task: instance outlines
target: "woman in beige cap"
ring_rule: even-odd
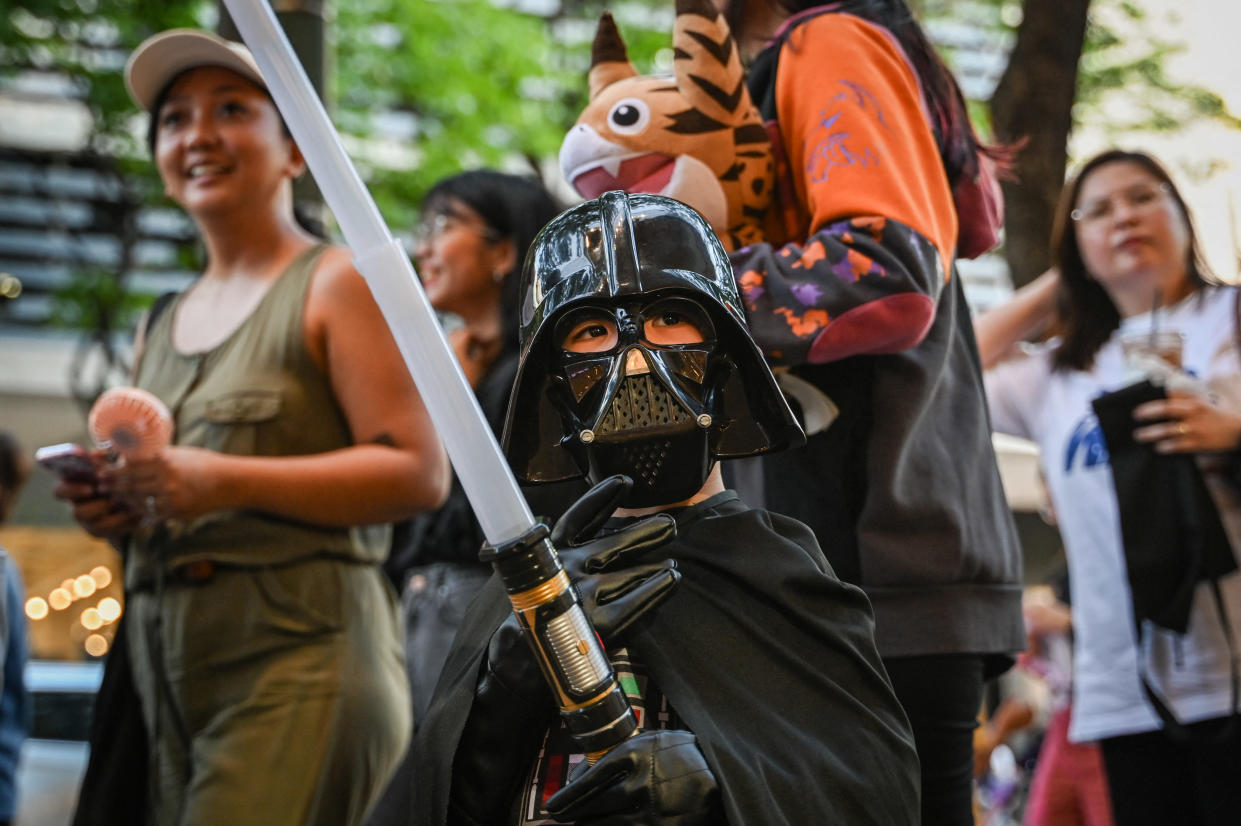
[[[126,548],[126,645],[150,748],[146,821],[159,824],[358,824],[403,753],[410,728],[410,705],[392,591],[377,568],[389,549],[386,524],[440,504],[448,491],[448,462],[383,318],[345,250],[321,244],[296,224],[291,182],[306,169],[247,49],[202,32],[176,29],[149,38],[132,54],[124,73],[131,96],[150,116],[149,143],[167,194],[190,214],[201,232],[208,262],[201,278],[145,324],[139,338],[134,383],[160,397],[175,417],[174,443],[154,459],[102,467],[99,487],[62,485],[83,527]]]

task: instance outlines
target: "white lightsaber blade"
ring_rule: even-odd
[[[385,317],[490,545],[492,560],[559,705],[563,720],[591,760],[636,731],[636,719],[614,672],[543,527],[536,528],[533,517],[443,333],[406,254],[394,240],[340,142],[338,136],[266,0],[224,0],[240,33],[253,53],[275,101],[355,255],[354,260]],[[571,625],[576,633],[564,633],[564,625]]]
[[[272,96],[301,151],[354,256],[354,263],[366,281],[390,328],[488,541],[495,546],[527,532],[535,523],[530,510],[427,299],[408,256],[390,232],[341,143],[337,133],[269,5],[265,0],[225,0],[229,13],[258,64]]]

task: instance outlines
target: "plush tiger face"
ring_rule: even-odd
[[[767,134],[747,91],[738,51],[724,19],[707,0],[677,0],[674,36],[675,60],[673,78],[638,76],[610,13],[601,16],[594,43],[589,79],[590,102],[566,137],[560,152],[561,171],[580,194],[589,199],[615,189],[669,196],[690,205],[704,216],[730,251],[760,239],[759,229],[772,196],[773,161]]]

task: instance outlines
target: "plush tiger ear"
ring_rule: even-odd
[[[673,40],[674,52],[674,70],[677,87],[693,106],[712,119],[728,124],[736,124],[750,105],[744,82],[744,74],[739,53],[725,19],[708,0],[676,0],[676,15]]]
[[[638,73],[628,58],[626,46],[610,13],[605,11],[600,18],[592,47],[592,63],[588,74],[589,94],[591,101],[605,88],[618,81],[631,77],[636,77]]]

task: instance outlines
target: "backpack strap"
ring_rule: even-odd
[[[1225,741],[1232,736],[1241,718],[1241,713],[1237,709],[1238,700],[1241,695],[1241,664],[1225,601],[1220,590],[1218,577],[1212,577],[1208,580],[1221,623],[1221,627],[1228,650],[1231,692],[1229,721],[1220,731],[1202,741],[1212,743]],[[1147,700],[1164,725],[1165,730],[1171,738],[1182,742],[1198,740],[1154,691],[1144,674],[1139,674],[1142,688]],[[1241,444],[1232,451],[1225,477],[1241,488]],[[1241,358],[1241,289],[1234,289],[1234,339],[1239,358]],[[1143,628],[1138,627],[1139,640],[1144,638]]]
[[[140,351],[136,353],[136,359],[130,368],[131,378],[136,380],[139,366],[146,349],[146,344],[149,340],[151,331],[156,321],[180,293],[176,291],[170,291],[161,294],[156,298],[147,312],[145,320],[141,329],[141,338],[143,345]]]
[[[1212,578],[1209,583],[1220,618],[1223,632],[1228,649],[1231,691],[1229,720],[1220,730],[1207,737],[1200,737],[1191,732],[1186,724],[1182,723],[1149,683],[1144,673],[1139,673],[1143,693],[1164,726],[1164,730],[1172,740],[1183,742],[1222,743],[1232,737],[1241,719],[1241,713],[1236,708],[1241,691],[1241,670],[1238,663],[1238,653],[1225,604],[1217,579]],[[1145,632],[1139,627],[1139,640],[1145,639]]]
[[[144,339],[148,336],[156,321],[159,317],[179,294],[179,291],[168,291],[159,295],[152,304],[147,314],[145,326],[143,332]]]
[[[1237,347],[1239,359],[1241,356],[1241,288],[1233,287],[1234,301],[1233,307],[1234,315],[1234,332],[1233,330],[1234,342]]]
[[[1235,488],[1241,491],[1241,444],[1239,444],[1226,454],[1227,460],[1222,472],[1224,478]],[[1233,314],[1234,328],[1233,335],[1239,362],[1241,359],[1241,288],[1233,288],[1234,298]]]

